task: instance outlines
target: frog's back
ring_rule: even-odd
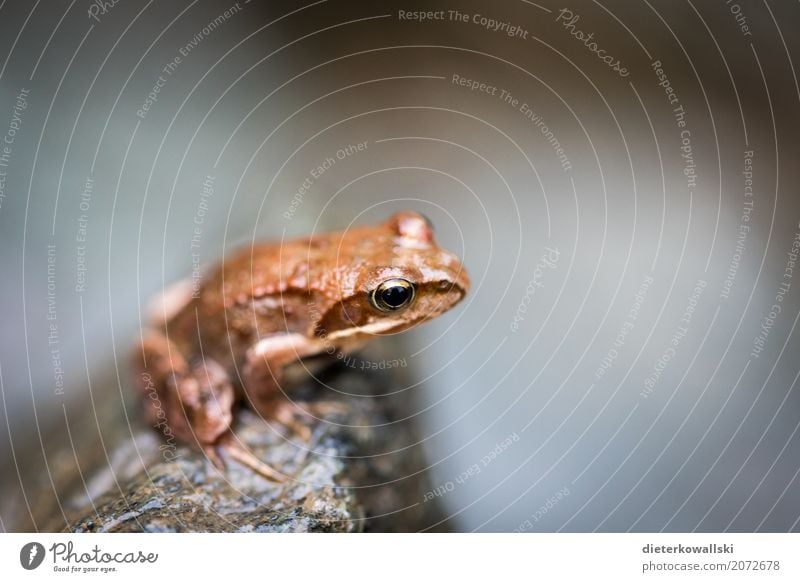
[[[236,251],[204,273],[199,285],[193,284],[190,298],[178,309],[172,308],[166,320],[170,336],[194,345],[198,339],[210,349],[225,342],[226,334],[231,344],[227,349],[237,351],[239,345],[243,348],[260,337],[275,333],[307,333],[314,315],[315,304],[336,292],[335,260],[336,246],[330,237],[316,237],[275,243],[271,242],[248,246]],[[181,283],[182,293],[188,295],[186,283]],[[326,268],[332,262],[335,267]]]
[[[364,265],[384,264],[391,260],[395,231],[386,225],[355,228],[298,239],[260,243],[237,250],[204,274],[200,285],[196,286],[191,299],[167,324],[180,329],[181,334],[219,343],[226,333],[233,338],[242,337],[244,342],[272,333],[310,333],[312,321],[343,295],[354,289],[356,278]]]

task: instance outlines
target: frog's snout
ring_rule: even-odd
[[[445,251],[447,258],[444,262],[447,266],[446,268],[449,274],[449,279],[453,285],[461,290],[462,298],[467,295],[471,287],[471,281],[466,269],[460,259],[454,254],[448,251]]]
[[[456,284],[462,291],[462,295],[466,296],[470,289],[471,285],[471,281],[467,272],[463,265],[460,265],[460,269],[457,276],[456,280]]]
[[[459,297],[455,298],[452,303],[453,305],[462,300],[468,293],[471,287],[471,281],[465,267],[458,261],[454,261],[444,270],[447,274],[446,278],[440,281],[441,289],[449,293],[458,293]]]

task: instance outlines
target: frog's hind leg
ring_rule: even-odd
[[[281,481],[283,476],[278,472],[260,461],[236,439],[232,437],[230,428],[233,417],[234,391],[226,370],[211,358],[194,358],[190,363],[175,343],[158,330],[147,332],[140,344],[135,363],[139,370],[139,387],[143,394],[147,416],[151,424],[162,432],[166,438],[174,437],[187,444],[203,451],[218,468],[225,468],[219,453],[226,453],[235,460],[273,481]]]
[[[190,400],[189,395],[199,392],[198,382],[191,375],[190,366],[177,346],[159,331],[152,330],[145,333],[134,355],[134,366],[137,372],[137,385],[143,401],[148,422],[168,438],[173,436],[186,444],[195,445],[188,413],[181,404],[183,399]]]

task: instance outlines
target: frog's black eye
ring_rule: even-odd
[[[370,295],[370,299],[373,306],[379,310],[384,311],[396,311],[408,306],[413,301],[415,294],[415,290],[413,284],[405,279],[396,278],[386,280],[377,286]]]

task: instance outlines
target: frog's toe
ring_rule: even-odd
[[[215,445],[203,446],[203,452],[208,460],[221,472],[225,472],[227,468],[224,460],[218,453]]]
[[[348,415],[352,410],[345,404],[341,402],[327,401],[320,401],[303,405],[309,414],[319,419],[323,419],[330,416],[341,416]]]
[[[274,419],[281,424],[286,427],[305,442],[310,442],[312,435],[312,430],[300,419],[309,416],[307,412],[294,403],[288,401],[277,406],[274,412]]]
[[[229,456],[240,464],[245,466],[266,479],[278,483],[284,483],[289,477],[289,476],[270,466],[259,459],[237,438],[231,433],[227,433],[216,446],[216,450]],[[213,457],[209,457],[213,463]]]

